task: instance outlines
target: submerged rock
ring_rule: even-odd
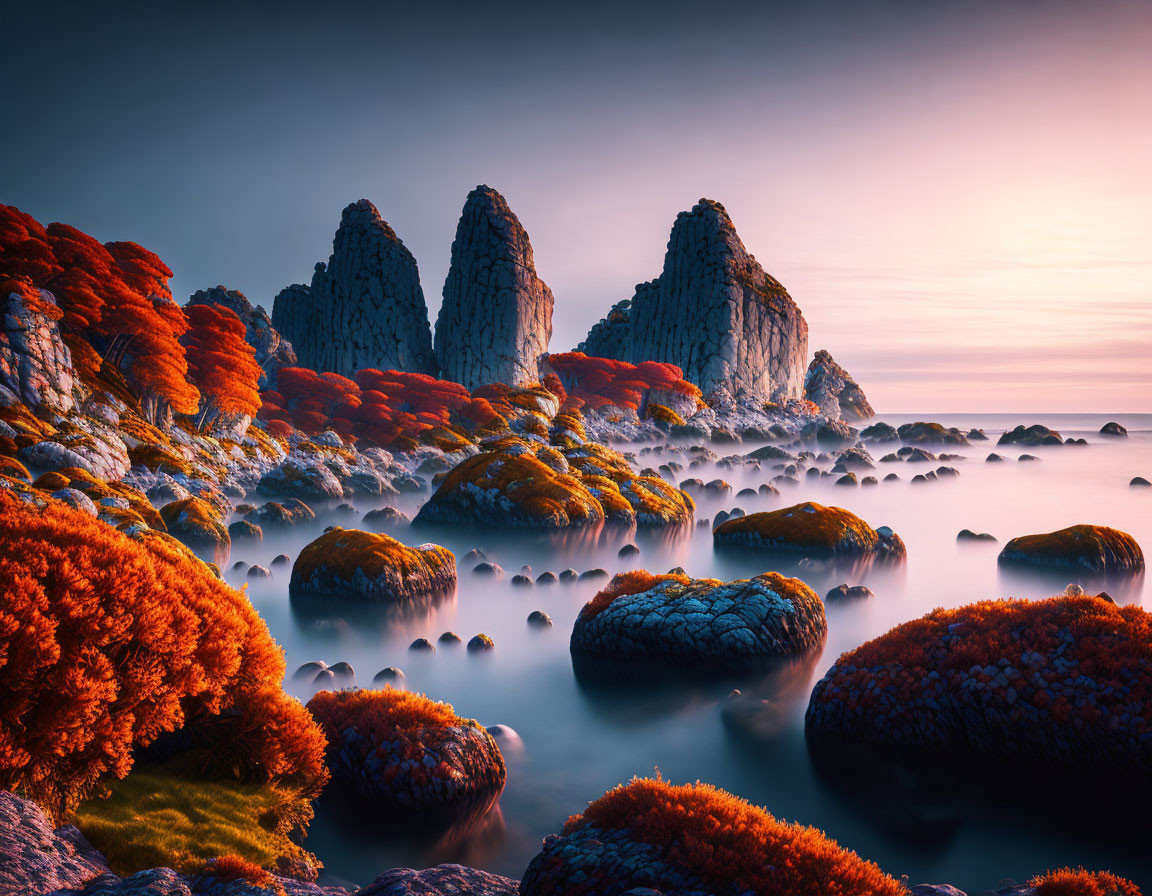
[[[421,870],[402,868],[391,869],[378,876],[373,882],[357,892],[354,896],[519,896],[519,882],[513,879],[456,864],[444,864]]]
[[[363,199],[344,208],[328,265],[318,263],[310,287],[292,285],[275,298],[271,324],[293,344],[301,366],[318,371],[333,371],[347,377],[364,368],[434,374],[438,371],[432,350],[430,325],[415,259],[370,201]]]
[[[1121,608],[1095,596],[1063,596],[1041,601],[1015,600],[988,601],[951,610],[937,610],[841,656],[813,691],[805,719],[809,737],[834,738],[837,743],[868,744],[966,756],[1005,756],[1024,761],[1076,766],[1095,772],[1102,769],[1143,776],[1152,770],[1152,617],[1138,607]]]
[[[498,191],[480,185],[469,194],[457,228],[435,334],[435,352],[443,378],[461,383],[469,389],[496,382],[518,385],[540,381],[537,358],[546,352],[552,331],[553,294],[536,274],[529,236]]]
[[[662,272],[658,279],[638,285],[634,297],[618,304],[590,332],[578,349],[590,356],[612,358],[636,364],[650,360],[673,363],[707,395],[719,392],[733,397],[782,402],[802,395],[809,330],[800,310],[780,282],[769,276],[746,250],[722,204],[704,198],[690,211],[679,214],[672,229]]]
[[[966,435],[958,429],[945,427],[941,424],[932,422],[915,422],[901,425],[898,429],[899,438],[906,443],[913,444],[933,444],[968,445],[968,439]]]
[[[963,529],[958,532],[956,540],[959,542],[971,541],[990,542],[997,542],[997,538],[989,533],[978,533],[968,529]]]
[[[1026,428],[1022,424],[1002,434],[997,443],[999,445],[1021,445],[1025,446],[1056,445],[1064,443],[1060,433],[1042,425],[1038,424]]]
[[[289,591],[300,594],[401,604],[421,603],[432,596],[450,592],[456,585],[457,578],[454,554],[445,548],[429,543],[412,549],[386,535],[336,527],[322,535],[304,548],[293,563]]]
[[[897,561],[905,559],[906,551],[903,541],[889,528],[872,529],[866,522],[845,509],[807,502],[778,510],[751,514],[724,522],[714,530],[714,543],[718,546],[734,546],[769,552],[798,553],[811,558],[872,558]]]
[[[825,602],[846,601],[860,600],[874,597],[874,593],[866,586],[862,585],[852,586],[843,583],[828,592],[825,597]]]
[[[425,815],[479,816],[494,805],[506,781],[504,760],[493,738],[477,722],[458,717],[450,705],[387,687],[382,690],[348,690],[318,693],[307,705],[328,738],[327,761],[334,784],[351,789],[374,804],[409,817]]]
[[[1078,525],[1049,533],[1017,537],[1007,543],[998,557],[1000,563],[1026,565],[1047,568],[1071,568],[1106,574],[1127,574],[1143,570],[1145,564],[1141,548],[1132,536],[1122,531],[1095,525]]]
[[[817,405],[826,416],[851,422],[866,420],[876,415],[860,387],[844,369],[834,361],[830,353],[819,349],[808,367],[804,383],[804,397]]]
[[[618,575],[582,609],[574,625],[570,643],[571,653],[600,659],[665,663],[681,668],[716,670],[745,670],[808,653],[822,643],[828,631],[820,598],[802,581],[767,572],[752,579],[723,583],[714,579],[694,580],[683,574],[655,575],[642,570]]]
[[[1112,421],[1105,424],[1099,431],[1101,435],[1116,437],[1127,437],[1128,433],[1125,427],[1116,422]]]

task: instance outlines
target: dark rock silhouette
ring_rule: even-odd
[[[502,196],[495,190],[482,184],[468,194],[452,245],[451,264],[444,286],[443,301],[436,324],[435,352],[443,377],[471,388],[497,381],[514,385],[539,381],[537,358],[546,351],[552,330],[553,295],[536,273],[532,249],[528,235]]]

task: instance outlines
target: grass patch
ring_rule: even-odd
[[[123,876],[152,867],[169,867],[184,873],[200,872],[206,860],[220,856],[235,856],[263,867],[273,865],[278,857],[302,858],[316,865],[315,859],[288,837],[291,831],[312,815],[309,804],[288,788],[272,785],[241,784],[229,781],[192,779],[172,774],[162,767],[138,767],[127,778],[111,783],[109,796],[81,803],[72,820],[91,843],[105,855],[112,870]]]

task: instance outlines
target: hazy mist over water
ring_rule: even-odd
[[[1149,822],[1143,806],[1111,805],[1095,782],[1085,782],[1087,808],[1075,780],[1046,778],[1038,791],[1015,780],[994,783],[994,763],[971,782],[951,762],[922,778],[881,762],[840,780],[808,755],[802,720],[812,686],[841,653],[934,609],[1007,596],[1041,598],[1060,592],[1070,581],[1109,591],[1120,604],[1148,604],[1146,579],[1084,580],[1071,570],[1047,577],[1001,572],[995,558],[1009,537],[1094,522],[1129,531],[1147,550],[1152,543],[1148,490],[1128,487],[1132,476],[1152,477],[1152,415],[1120,415],[1129,439],[1100,438],[1104,415],[948,415],[933,418],[949,426],[986,427],[991,440],[949,450],[965,458],[948,462],[961,476],[918,486],[908,480],[940,464],[877,463],[876,476],[896,472],[903,481],[856,489],[808,479],[774,497],[740,498],[734,493],[769,480],[777,470],[705,467],[684,470],[680,477],[722,478],[733,486],[732,496],[699,502],[697,519],[711,519],[719,509],[770,510],[809,500],[849,508],[874,526],[889,525],[907,542],[908,564],[896,569],[826,569],[802,567],[786,558],[713,552],[710,526],[672,535],[614,530],[556,535],[438,527],[400,533],[407,544],[435,541],[463,556],[477,546],[508,571],[503,582],[476,578],[462,561],[458,592],[428,612],[400,622],[330,600],[320,614],[289,601],[286,568],[267,583],[249,584],[250,597],[287,653],[289,691],[307,700],[312,690],[292,678],[293,669],[308,661],[351,662],[362,686],[387,665],[402,668],[409,688],[452,703],[462,716],[513,727],[523,739],[524,750],[504,748],[510,772],[498,816],[472,831],[413,833],[381,827],[379,817],[357,815],[328,795],[320,802],[307,844],[335,876],[365,884],[386,867],[456,861],[519,877],[545,837],[610,786],[657,770],[674,782],[705,780],[764,806],[781,818],[815,825],[894,875],[908,874],[913,882],[949,882],[973,893],[1069,864],[1111,869],[1145,886],[1152,884],[1152,863],[1146,848]],[[775,675],[692,681],[672,688],[636,680],[607,690],[574,669],[567,644],[576,613],[600,586],[594,582],[517,589],[509,581],[524,563],[541,572],[602,567],[610,573],[640,567],[659,572],[681,565],[694,577],[740,578],[774,569],[806,580],[821,596],[839,583],[866,584],[876,593],[870,601],[828,604],[829,637],[819,657]],[[312,526],[254,548],[234,547],[232,559],[265,564],[283,550],[293,556],[327,524],[356,526],[358,517],[320,516]],[[1089,447],[998,448],[998,433],[1018,423],[1044,422],[1068,437],[1086,437]],[[720,703],[732,687],[771,700],[771,709],[753,734],[724,724]],[[431,655],[407,652],[415,637],[437,638],[450,629],[466,640],[482,631],[495,639],[495,652],[479,656],[443,644]],[[957,544],[960,528],[993,533],[1000,544]],[[555,626],[542,632],[528,628],[525,618],[535,608],[549,612]],[[620,559],[617,549],[633,540],[640,556]],[[639,465],[659,466],[666,455],[641,455]],[[1002,464],[984,462],[993,450],[1007,458]],[[1017,462],[1023,453],[1039,456],[1039,462]]]
[[[538,270],[557,296],[553,351],[572,348],[610,305],[659,272],[672,219],[703,195],[725,203],[746,245],[789,289],[810,322],[812,349],[826,348],[855,375],[880,410],[1152,410],[1152,103],[1152,5],[1137,1],[885,3],[584,5],[565,9],[525,4],[217,4],[66,4],[50,7],[8,4],[0,19],[9,40],[0,103],[7,134],[0,148],[0,200],[108,239],[136,239],[171,265],[177,297],[221,282],[268,306],[283,285],[309,281],[315,262],[326,259],[343,206],[370,197],[416,256],[434,320],[458,215],[468,190],[482,182],[502,190],[532,237]]]

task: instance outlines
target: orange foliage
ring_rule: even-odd
[[[278,391],[264,393],[261,420],[279,420],[308,435],[315,435],[331,427],[343,436],[352,435],[354,413],[362,401],[359,386],[352,380],[331,372],[316,372],[308,368],[282,368],[277,375]]]
[[[1142,896],[1138,886],[1130,881],[1108,872],[1089,872],[1081,868],[1077,869],[1063,868],[1037,877],[1030,881],[1029,885],[1035,888],[1036,896]]]
[[[85,514],[53,501],[40,510],[0,491],[0,673],[6,685],[0,692],[0,787],[25,794],[58,819],[95,790],[105,776],[122,777],[131,769],[133,750],[170,731],[220,730],[223,738],[209,751],[211,772],[239,772],[251,780],[281,780],[315,795],[326,779],[323,736],[301,705],[282,692],[283,655],[246,597],[218,580],[206,567],[161,538],[138,542]]]
[[[595,408],[611,404],[637,412],[647,399],[649,392],[656,390],[670,392],[699,400],[702,394],[697,387],[683,379],[683,371],[675,365],[652,361],[645,361],[638,365],[610,359],[590,357],[579,351],[549,355],[548,363],[556,373],[568,397],[581,399],[586,407]]]
[[[681,573],[656,574],[640,569],[616,574],[605,588],[596,594],[582,609],[580,614],[581,618],[592,618],[604,610],[617,598],[625,595],[638,594],[649,590],[660,582],[675,581],[685,585],[691,581],[690,577]]]
[[[340,744],[344,730],[354,727],[363,736],[374,742],[389,740],[396,731],[420,728],[432,728],[437,729],[461,725],[466,721],[457,716],[451,705],[434,701],[423,695],[387,687],[382,690],[348,690],[319,692],[307,703],[307,708],[322,728],[332,744]]]
[[[582,815],[571,816],[564,828],[565,835],[588,823],[604,829],[627,829],[633,838],[665,850],[669,861],[699,877],[714,892],[751,892],[759,895],[817,893],[827,896],[906,896],[905,888],[874,864],[845,849],[815,828],[779,821],[764,810],[718,788],[703,783],[675,786],[659,780],[636,779],[612,790],[588,806]]]
[[[190,381],[201,391],[200,426],[210,424],[222,415],[255,414],[262,408],[258,385],[262,370],[255,358],[255,349],[245,340],[245,326],[231,309],[209,305],[190,305],[185,310],[190,328],[183,340],[188,357]]]
[[[423,434],[438,428],[452,428],[454,416],[469,404],[471,395],[462,385],[421,374],[365,369],[355,373],[355,380],[363,391],[363,401],[356,418],[356,435],[370,442],[388,447],[400,439],[420,440]]]
[[[203,870],[203,874],[212,877],[221,882],[243,881],[258,887],[264,888],[280,894],[284,894],[284,889],[272,874],[255,863],[234,855],[224,855],[208,861]]]

